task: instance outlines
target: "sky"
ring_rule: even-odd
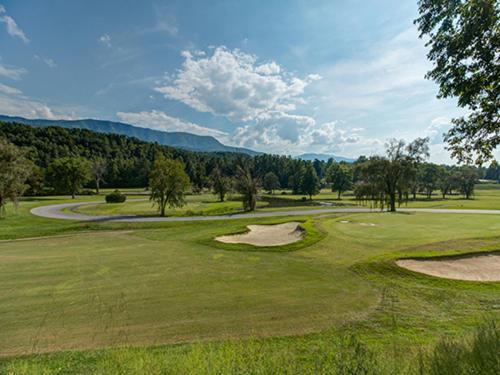
[[[226,145],[245,147],[264,152],[295,155],[308,152],[333,154],[351,157],[381,153],[388,138],[400,138],[410,141],[417,137],[429,136],[431,140],[431,161],[451,164],[442,137],[452,118],[465,113],[453,100],[437,99],[438,86],[424,77],[431,66],[426,57],[425,41],[419,39],[413,21],[417,16],[416,0],[326,0],[185,1],[83,0],[0,0],[0,113],[31,118],[64,119],[93,118],[124,122],[157,130],[180,131],[213,136]]]

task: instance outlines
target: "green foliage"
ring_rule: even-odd
[[[434,190],[437,189],[439,182],[441,169],[437,165],[430,163],[424,163],[420,168],[420,176],[421,186],[423,190],[426,194],[429,200],[430,199]]]
[[[459,341],[455,340],[445,339],[441,340],[428,354],[421,355],[420,362],[420,373],[435,375],[467,375],[471,374],[492,375],[497,375],[500,371],[500,330],[495,321],[490,321],[485,323],[477,328],[472,339]]]
[[[252,174],[251,166],[247,163],[242,162],[241,164],[236,167],[237,168],[235,180],[235,188],[242,196],[243,207],[245,211],[254,211],[256,207],[257,198],[258,190],[258,181],[256,177]]]
[[[338,198],[340,199],[342,193],[348,190],[352,187],[353,179],[353,172],[352,168],[345,163],[337,163],[333,162],[327,170],[326,174],[326,178],[327,182],[331,183],[332,192],[337,191],[338,193]]]
[[[500,167],[499,163],[495,160],[493,160],[487,169],[484,178],[486,179],[498,181],[500,182]]]
[[[359,171],[360,180],[355,188],[355,194],[357,199],[361,201],[366,201],[370,200],[380,205],[383,210],[385,204],[389,204],[389,209],[392,213],[396,211],[396,201],[402,202],[403,197],[407,197],[410,185],[409,181],[412,177],[417,165],[425,158],[429,156],[428,138],[418,138],[406,146],[404,140],[391,139],[386,146],[386,157],[375,156],[356,166]]]
[[[308,195],[311,200],[312,196],[318,194],[320,190],[320,181],[316,173],[316,171],[311,163],[307,163],[304,174],[302,178],[301,188],[301,192]]]
[[[106,195],[105,197],[105,201],[108,203],[122,203],[126,201],[126,195],[121,193],[119,190],[116,190],[111,193]]]
[[[217,165],[213,170],[211,176],[211,181],[212,189],[213,193],[219,197],[219,202],[224,202],[225,197],[227,193],[231,191],[231,179],[223,174],[222,169]]]
[[[460,192],[464,195],[466,199],[470,199],[474,194],[474,189],[475,185],[478,181],[477,171],[472,167],[468,166],[464,166],[458,169],[457,174],[458,185]]]
[[[269,173],[266,173],[263,179],[263,188],[270,193],[273,194],[274,190],[275,190],[280,188],[280,184],[278,176],[272,172],[267,172]]]
[[[32,174],[34,165],[24,157],[23,153],[15,146],[7,142],[0,138],[0,217],[3,217],[5,213],[5,206],[8,199],[9,199],[16,204],[18,199],[26,190],[28,188],[27,181]]]
[[[48,175],[48,179],[53,187],[55,187],[56,191],[62,193],[70,193],[73,199],[77,193],[83,186],[87,182],[90,180],[90,163],[85,159],[78,157],[65,157],[56,159],[49,165],[47,173]]]
[[[492,152],[500,142],[500,107],[499,103],[500,81],[500,67],[498,51],[500,50],[500,10],[497,0],[418,0],[420,17],[414,21],[418,26],[422,37],[430,38],[428,45],[430,49],[427,57],[435,66],[426,76],[437,82],[440,89],[439,98],[457,97],[459,106],[468,108],[470,115],[452,120],[454,125],[445,137],[453,156],[460,161],[471,162],[474,156],[479,164],[492,158]]]
[[[190,184],[189,176],[185,173],[183,164],[180,161],[167,159],[160,153],[154,163],[150,176],[149,184],[151,191],[151,195],[150,199],[157,205],[161,216],[165,216],[165,209],[167,205],[172,208],[185,206],[185,200],[184,196]]]

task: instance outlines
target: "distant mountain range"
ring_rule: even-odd
[[[339,162],[343,161],[348,163],[352,163],[356,160],[355,159],[338,156],[330,154],[305,153],[304,153],[295,157],[296,159],[300,159],[308,161],[312,161],[316,159],[323,161],[328,161],[332,157],[335,161]]]
[[[0,121],[9,122],[13,122],[38,127],[57,126],[67,128],[76,128],[89,130],[102,133],[111,133],[133,137],[143,141],[152,142],[156,142],[163,145],[180,148],[193,151],[210,152],[225,152],[242,153],[250,155],[257,155],[262,153],[248,149],[228,146],[224,145],[212,136],[202,136],[184,132],[166,132],[138,127],[128,124],[117,122],[91,119],[71,120],[28,119],[21,117],[15,117],[0,115]]]

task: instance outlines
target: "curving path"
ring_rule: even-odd
[[[278,217],[283,216],[296,216],[338,213],[359,213],[380,212],[380,209],[358,208],[338,208],[318,209],[263,212],[245,213],[229,215],[202,216],[180,217],[153,217],[131,216],[94,216],[76,213],[77,212],[63,212],[62,210],[69,208],[75,208],[86,205],[95,205],[95,202],[78,203],[70,203],[42,206],[34,208],[30,211],[34,215],[47,218],[69,220],[89,221],[136,222],[179,222],[221,220],[229,220],[251,218]],[[500,210],[459,209],[442,209],[420,208],[401,208],[397,211],[404,212],[420,212],[450,214],[481,214],[500,215]]]

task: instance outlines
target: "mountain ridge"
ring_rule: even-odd
[[[101,133],[123,135],[136,138],[143,141],[152,142],[156,142],[162,145],[179,148],[191,151],[208,152],[225,152],[242,153],[254,156],[262,153],[250,149],[228,146],[223,144],[215,138],[211,136],[200,135],[184,132],[168,132],[135,126],[130,124],[105,120],[88,119],[70,120],[29,119],[18,116],[14,116],[0,115],[0,121],[9,122],[15,122],[36,127],[58,126],[73,129],[85,129]]]

